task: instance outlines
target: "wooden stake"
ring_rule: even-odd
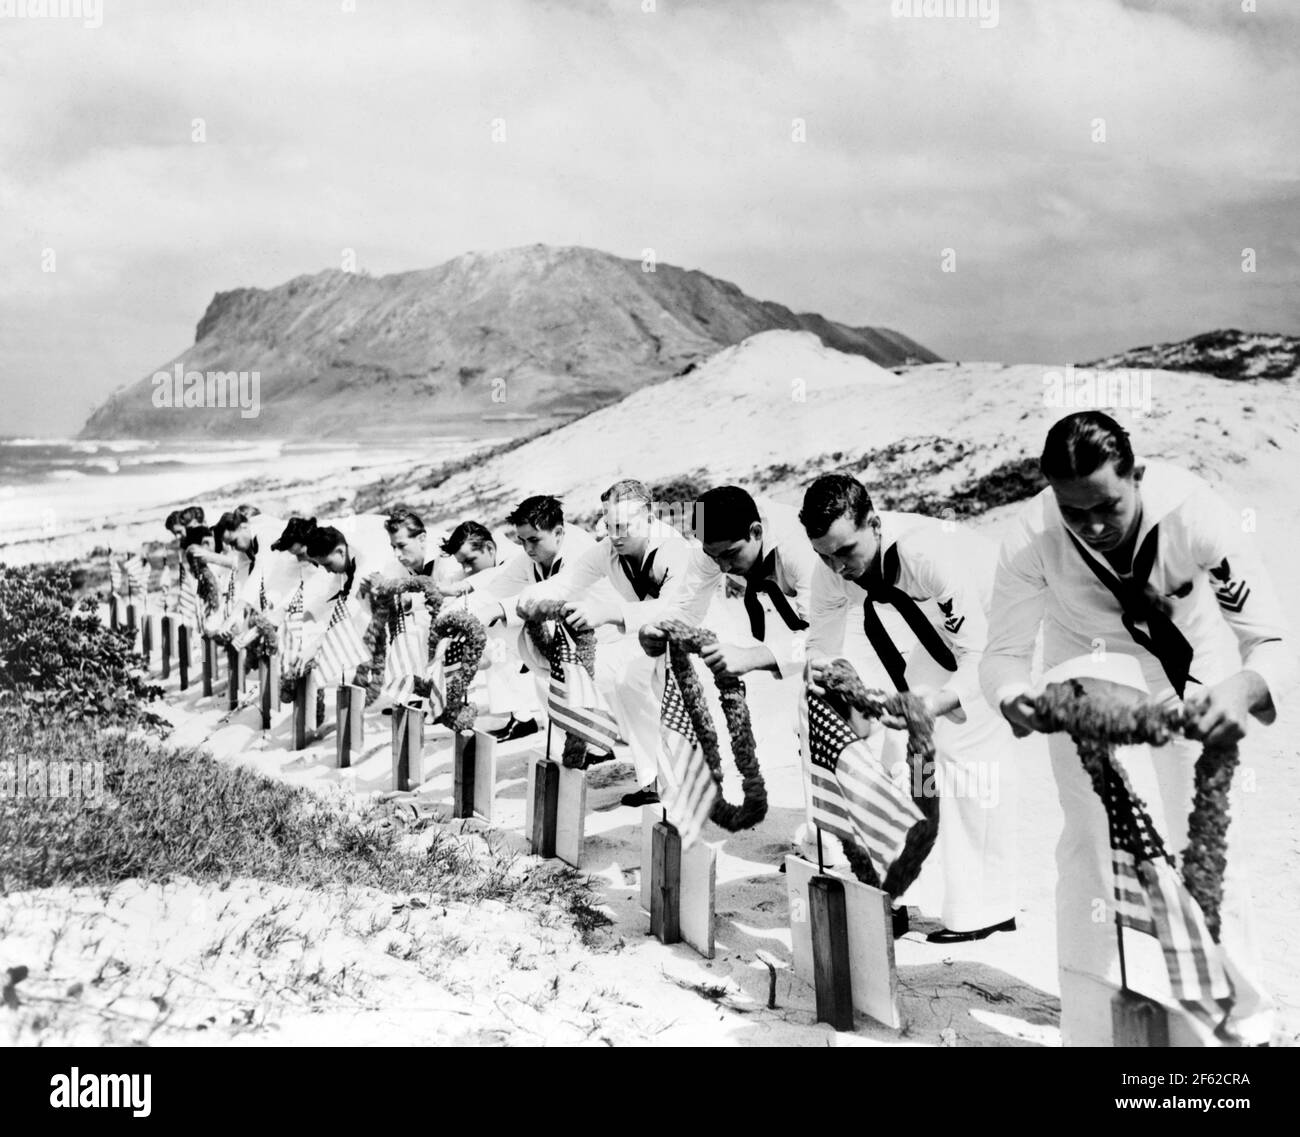
[[[544,759],[536,760],[534,777],[531,846],[532,853],[544,857],[554,857],[558,812],[560,771],[558,764]]]
[[[309,703],[314,704],[315,693],[310,671],[297,679],[294,688],[293,717],[293,749],[298,750],[305,748],[308,740],[309,726],[309,715],[314,710],[314,706],[309,708]]]
[[[179,676],[179,686],[180,690],[186,690],[189,685],[190,647],[190,628],[182,622],[177,629],[177,657]]]
[[[817,1021],[829,1023],[836,1031],[851,1031],[854,1027],[849,955],[846,903],[843,883],[828,876],[820,875],[809,880],[808,891],[812,938]]]
[[[119,616],[118,599],[116,595],[110,595],[109,602],[109,623],[110,629],[115,630],[119,628]]]
[[[393,706],[394,729],[393,780],[394,790],[405,791],[417,788],[424,781],[423,758],[423,739],[424,711],[421,702]]]
[[[126,608],[126,629],[134,633],[137,629],[137,618],[136,609],[134,603],[128,602]]]
[[[347,768],[351,766],[353,754],[358,754],[364,749],[364,720],[365,688],[349,684],[341,684],[336,691],[336,764],[338,768]]]
[[[151,659],[153,647],[153,620],[151,615],[146,609],[141,618],[141,651],[147,670],[151,665]]]
[[[173,628],[171,616],[165,613],[161,618],[160,625],[160,651],[161,675],[164,680],[170,678],[171,670],[171,661],[173,638]]]
[[[1168,1014],[1165,1006],[1125,988],[1115,994],[1111,1002],[1113,1037],[1113,1047],[1168,1047],[1170,1043]]]
[[[258,674],[260,689],[260,707],[262,730],[270,729],[273,711],[278,705],[280,679],[279,654],[259,659],[258,666]]]
[[[651,892],[651,931],[664,945],[680,942],[681,841],[679,832],[669,822],[661,821],[655,825],[652,833]]]
[[[228,678],[228,708],[234,710],[238,708],[244,684],[244,660],[243,653],[238,649],[232,646],[227,646],[226,651]]]
[[[453,818],[466,818],[473,817],[475,812],[475,775],[476,755],[478,734],[471,732],[456,732],[454,745]]]
[[[213,692],[213,684],[215,676],[216,662],[215,645],[209,636],[203,634],[201,638],[202,660],[202,685],[201,692],[204,697],[210,697]]]

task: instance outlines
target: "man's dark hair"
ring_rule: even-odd
[[[562,504],[556,497],[548,495],[537,495],[526,498],[506,518],[508,523],[515,526],[527,525],[539,530],[552,530],[564,523]]]
[[[495,547],[495,539],[486,527],[475,521],[464,521],[455,527],[446,540],[442,543],[441,548],[446,555],[453,556],[464,546],[468,545],[471,550],[480,550],[489,545]]]
[[[652,498],[650,490],[643,482],[633,479],[622,479],[612,484],[609,488],[600,495],[601,504],[616,503],[627,501],[634,501],[643,503],[648,512],[652,506]]]
[[[216,552],[224,552],[224,547],[228,534],[242,525],[245,520],[238,511],[228,511],[222,515],[212,530],[214,538]]]
[[[233,512],[245,521],[261,514],[260,508],[252,504],[247,503],[237,506]]]
[[[272,543],[271,548],[276,551],[284,551],[296,544],[307,544],[312,534],[317,528],[316,518],[291,517],[287,522],[280,536]]]
[[[308,536],[305,543],[307,556],[314,558],[319,558],[327,556],[338,546],[347,547],[348,543],[343,533],[334,526],[316,527]]]
[[[187,527],[196,525],[201,526],[205,524],[205,515],[202,507],[195,505],[191,505],[179,511],[178,517],[178,521]]]
[[[1133,472],[1135,457],[1128,433],[1111,417],[1099,411],[1089,410],[1068,415],[1053,425],[1048,433],[1040,460],[1040,470],[1048,480],[1063,480],[1086,477],[1113,460],[1117,476],[1127,477]]]
[[[760,521],[759,511],[753,497],[743,488],[731,485],[712,488],[702,494],[698,503],[699,537],[703,544],[710,544],[748,539],[751,525]]]
[[[799,517],[808,536],[814,540],[824,536],[834,522],[846,514],[850,516],[855,527],[860,529],[874,509],[867,489],[856,479],[846,474],[828,474],[818,477],[806,490]]]
[[[384,523],[385,530],[391,535],[404,528],[412,536],[425,533],[425,526],[420,516],[407,506],[399,504],[393,506],[389,511]]]
[[[193,545],[199,544],[208,537],[213,535],[212,529],[203,526],[191,526],[186,529],[182,542],[182,549],[186,549]]]
[[[172,511],[167,516],[164,523],[166,529],[170,531],[180,523],[181,514],[180,511]]]

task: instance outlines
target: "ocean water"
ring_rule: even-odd
[[[208,506],[204,499],[223,487],[258,475],[277,480],[304,480],[343,469],[407,461],[431,467],[456,457],[483,440],[453,435],[420,439],[414,444],[330,444],[269,441],[245,442],[0,438],[0,561],[8,546],[14,553],[36,541],[51,541],[119,518],[124,521],[190,501]],[[245,495],[256,502],[256,492]]]

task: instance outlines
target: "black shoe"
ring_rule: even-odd
[[[910,915],[907,907],[899,907],[892,910],[892,924],[893,938],[900,938],[910,930]]]
[[[981,940],[996,932],[1011,932],[1016,930],[1016,922],[1014,917],[1000,923],[976,930],[964,932],[955,932],[944,928],[927,935],[926,940],[931,943],[946,944]]]
[[[621,804],[625,806],[638,807],[660,803],[660,798],[654,787],[646,787],[622,796]]]
[[[535,718],[525,721],[518,720],[513,715],[504,727],[487,732],[498,741],[507,742],[537,734],[540,728]]]

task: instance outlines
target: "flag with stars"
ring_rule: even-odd
[[[369,655],[357,630],[345,597],[339,596],[334,602],[326,629],[316,656],[316,665],[323,682],[336,683],[347,682],[358,667],[369,659]]]
[[[611,753],[615,744],[622,742],[615,717],[579,659],[576,644],[566,626],[556,620],[555,658],[551,662],[547,708],[552,722],[568,734],[579,737],[589,745]]]
[[[854,842],[867,852],[881,881],[905,845],[909,830],[924,817],[907,792],[899,788],[882,768],[865,739],[860,739],[848,723],[825,699],[810,693],[807,698],[808,718],[808,740],[811,763],[811,797],[813,822],[818,828]]]
[[[1133,794],[1125,773],[1107,758],[1103,776],[1103,804],[1107,813],[1114,876],[1115,922],[1159,939],[1173,995],[1194,1012],[1199,1011],[1218,1020],[1231,1005],[1232,988],[1198,902],[1190,895],[1141,800]]]
[[[396,703],[405,702],[413,692],[415,678],[425,674],[428,664],[427,635],[418,625],[416,620],[402,609],[403,597],[396,597],[396,609],[385,659],[385,671],[380,695]]]
[[[720,793],[684,702],[680,687],[672,668],[670,654],[676,649],[670,644],[660,665],[664,668],[664,693],[661,701],[658,764],[662,803],[668,820],[679,832],[683,849],[688,848],[698,836]]]

